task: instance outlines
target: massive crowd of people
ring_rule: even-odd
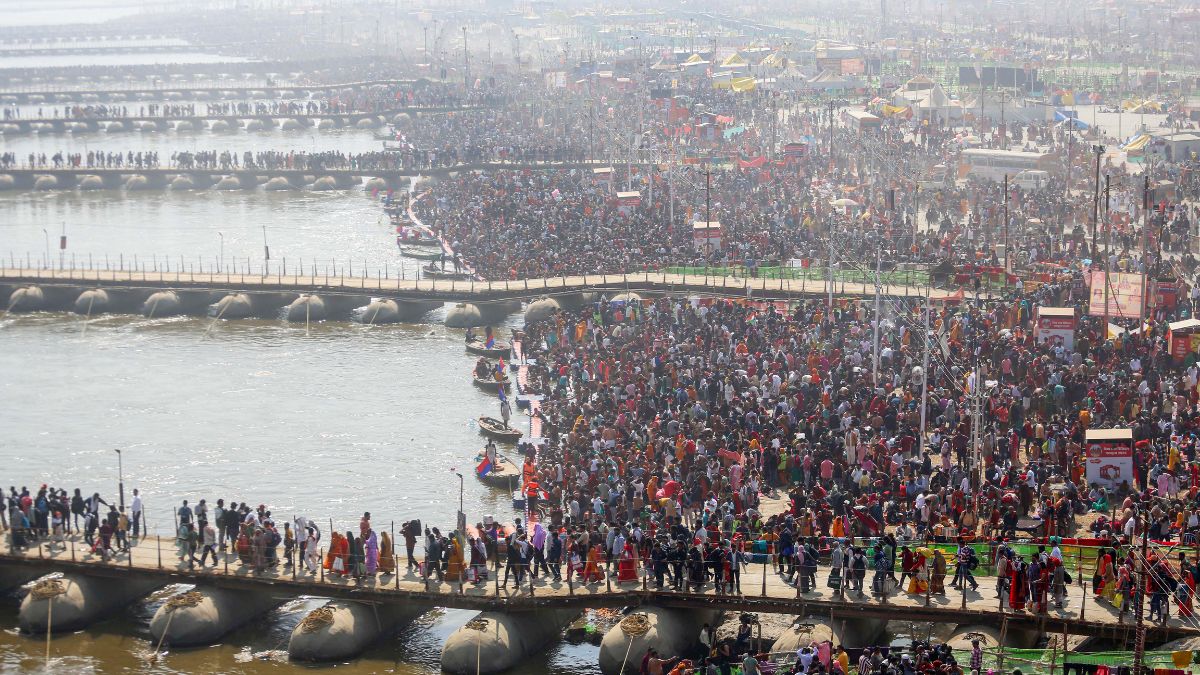
[[[878,301],[818,298],[775,303],[750,299],[604,297],[533,320],[517,335],[529,360],[526,393],[539,394],[540,443],[518,445],[530,511],[509,527],[496,521],[446,529],[413,519],[401,527],[407,573],[444,583],[504,583],[638,583],[660,589],[737,595],[749,561],[764,562],[803,596],[824,584],[847,596],[946,594],[946,577],[965,596],[994,592],[1007,611],[1045,614],[1069,604],[1070,575],[1085,568],[1065,554],[1063,540],[1085,540],[1090,594],[1121,613],[1133,612],[1141,595],[1149,620],[1191,619],[1199,567],[1186,556],[1169,554],[1159,543],[1195,545],[1200,532],[1200,365],[1191,349],[1182,359],[1168,350],[1169,322],[1194,315],[1196,291],[1163,295],[1144,319],[1112,319],[1089,311],[1091,274],[1096,265],[1187,280],[1193,271],[1190,207],[1142,209],[1129,191],[1100,211],[1088,189],[1090,154],[1080,151],[1044,189],[1004,193],[991,183],[955,180],[949,168],[966,144],[962,128],[891,120],[869,138],[841,123],[840,114],[798,101],[700,90],[691,123],[656,115],[630,140],[621,125],[656,109],[640,92],[614,92],[597,111],[595,92],[573,92],[539,110],[517,106],[414,119],[396,126],[393,148],[373,153],[180,152],[169,160],[181,168],[387,169],[533,160],[613,159],[610,173],[587,169],[467,171],[436,181],[415,213],[487,280],[644,271],[680,266],[745,270],[833,261],[868,278],[874,263],[952,269],[947,284],[978,292],[954,294],[924,288]],[[394,542],[364,515],[356,531],[327,532],[306,517],[276,525],[268,505],[200,501],[175,508],[179,563],[202,567],[224,550],[258,573],[280,565],[362,581],[398,570]],[[80,515],[87,540],[103,557],[125,545],[137,523],[101,500],[45,487],[11,492],[7,514],[16,547],[47,537],[56,544]],[[1087,470],[1086,434],[1099,427],[1131,430],[1133,474],[1098,478]],[[1050,123],[982,129],[982,145],[1027,144],[1053,155],[1081,142]],[[30,156],[38,166],[157,166],[157,153]],[[1044,339],[1034,327],[1038,309],[1069,308],[1076,319],[1071,342]],[[975,652],[964,665],[940,645],[915,647],[908,661],[946,666],[935,672],[979,670]],[[848,671],[830,645],[804,645],[802,673]],[[721,222],[721,246],[696,246],[692,222]],[[858,672],[889,672],[888,657],[868,650]],[[705,659],[756,668],[737,648]],[[1110,163],[1102,168],[1116,181],[1132,181],[1128,165]],[[806,138],[798,156],[781,157],[777,145]],[[1145,537],[1157,543],[1144,560],[1136,543]],[[998,275],[1000,284],[980,293],[984,274]],[[684,663],[647,655],[660,669]],[[1094,208],[1100,237],[1088,231]],[[976,573],[996,583],[983,591]],[[917,192],[914,178],[935,187]]]

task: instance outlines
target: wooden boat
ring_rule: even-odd
[[[440,250],[421,247],[407,246],[398,243],[401,255],[405,257],[428,261],[439,260],[443,254]]]
[[[441,241],[430,233],[418,232],[412,229],[401,226],[397,228],[397,241],[398,245],[422,246],[441,246]]]
[[[472,275],[468,272],[456,272],[452,270],[442,270],[436,266],[431,265],[420,267],[422,277],[428,279],[466,280],[471,279]]]
[[[502,380],[497,380],[491,377],[483,378],[474,375],[473,379],[474,385],[485,391],[496,392],[502,385],[507,392],[511,386],[511,380],[506,377]]]
[[[519,468],[504,456],[498,454],[496,466],[487,474],[482,476],[477,473],[477,479],[489,486],[499,488],[511,488],[515,485],[520,483],[521,477]]]
[[[491,417],[483,416],[479,416],[478,421],[480,432],[486,436],[501,441],[515,442],[523,436],[522,432],[511,427],[506,426],[502,421]]]
[[[487,347],[485,340],[476,340],[466,343],[466,350],[470,353],[493,358],[506,358],[510,356],[511,352],[511,344],[500,340],[495,340],[492,347]]]

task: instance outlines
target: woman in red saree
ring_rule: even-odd
[[[1013,566],[1011,574],[1011,580],[1009,592],[1009,603],[1011,608],[1015,610],[1024,610],[1028,593],[1028,586],[1026,574],[1026,563],[1018,559]]]
[[[622,582],[637,581],[636,558],[632,544],[626,541],[624,548],[620,555],[618,564],[617,581]]]

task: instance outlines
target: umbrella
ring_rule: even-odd
[[[837,207],[855,207],[859,206],[858,202],[848,198],[841,198],[831,202],[831,205]]]

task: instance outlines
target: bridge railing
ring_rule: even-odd
[[[737,578],[726,577],[719,585],[706,564],[703,578],[693,576],[686,563],[677,578],[674,562],[657,563],[639,552],[629,558],[614,554],[611,566],[587,552],[570,557],[565,547],[560,561],[549,560],[546,571],[538,558],[510,561],[501,544],[491,545],[484,562],[472,565],[467,556],[460,576],[449,579],[449,569],[432,569],[419,536],[411,558],[418,563],[415,571],[408,567],[407,547],[395,536],[396,523],[372,519],[377,533],[388,532],[392,547],[380,551],[392,559],[398,574],[376,580],[376,590],[401,589],[400,582],[423,584],[424,591],[483,597],[509,598],[508,581],[517,581],[517,593],[532,598],[552,594],[562,598],[564,585],[567,596],[654,591],[683,598],[702,597],[714,600],[812,601],[843,602],[850,606],[924,608],[936,611],[970,610],[1012,614],[1004,597],[994,597],[982,583],[978,590],[952,586],[954,567],[947,565],[945,575],[939,578],[928,559],[907,587],[886,580],[901,576],[901,569],[894,572],[866,570],[861,577],[833,572],[826,556],[814,570],[791,565],[772,554],[753,556],[739,564]],[[171,533],[160,538],[158,526],[142,528],[142,538],[133,538],[129,553],[93,549],[91,540],[78,532],[50,533],[23,526],[14,538],[12,530],[3,543],[3,553],[18,557],[123,566],[146,570],[187,570],[187,562],[176,562],[187,555],[173,534],[178,525],[173,513]],[[328,554],[331,532],[355,531],[354,526],[330,521],[315,523],[322,532],[317,567],[307,574],[299,545],[258,547],[251,541],[233,541],[229,552],[216,553],[214,568],[204,574],[298,580],[313,584],[342,583]],[[1133,621],[1127,610],[1114,617],[1115,607],[1090,599],[1089,584],[1082,580],[1064,586],[1070,607],[1053,618],[1066,621]],[[192,555],[201,553],[199,544]],[[539,567],[543,573],[532,576]]]
[[[571,293],[590,288],[639,290],[648,287],[694,293],[706,290],[714,295],[770,298],[775,293],[789,296],[828,293],[827,279],[818,275],[779,276],[770,277],[739,274],[735,268],[682,268],[557,276],[503,280],[467,279],[430,279],[419,270],[425,264],[415,260],[397,264],[341,259],[291,259],[266,260],[232,256],[100,255],[76,253],[58,255],[49,249],[39,254],[31,252],[0,254],[0,277],[48,283],[145,283],[159,286],[212,284],[217,287],[239,287],[264,290],[327,289],[332,292],[431,292],[460,296],[493,294],[515,299]],[[886,281],[882,291],[890,296],[923,297],[928,286],[918,271]],[[847,275],[835,276],[833,293],[858,296],[874,293],[874,284]]]
[[[224,164],[215,166],[195,165],[182,165],[176,160],[168,159],[166,163],[142,166],[131,165],[111,166],[97,166],[85,164],[76,165],[65,162],[29,163],[24,157],[9,165],[0,165],[0,172],[15,171],[71,172],[76,174],[112,172],[130,174],[146,171],[176,171],[182,173],[236,173],[257,172],[263,174],[278,172],[295,172],[320,175],[327,174],[348,173],[361,176],[379,176],[384,177],[396,175],[415,176],[421,172],[442,173],[458,171],[472,171],[518,169],[547,169],[611,165],[616,160],[603,158],[542,157],[529,159],[479,158],[453,164],[423,161],[402,161],[394,166],[352,166],[348,164],[337,166],[291,166],[267,167]],[[69,118],[57,120],[65,123],[95,121],[105,121],[99,119]],[[415,159],[425,152],[419,149],[415,154],[408,156]],[[10,122],[29,122],[29,120],[15,120]],[[165,118],[160,121],[180,121]]]

